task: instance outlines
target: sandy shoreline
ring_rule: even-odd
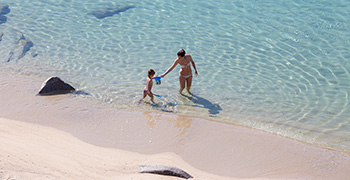
[[[165,153],[153,155],[144,155],[116,149],[97,147],[81,141],[67,133],[48,127],[0,118],[0,138],[1,142],[0,155],[0,169],[0,179],[90,179],[94,180],[99,179],[177,179],[179,178],[158,175],[146,174],[140,174],[138,165],[143,164],[164,164],[176,166],[180,166],[185,169],[198,179],[231,179],[199,171],[190,166],[179,157],[172,153]]]
[[[80,95],[66,95],[46,97],[35,96],[42,83],[46,78],[41,79],[32,77],[10,75],[6,73],[0,72],[0,137],[2,144],[0,148],[1,159],[0,164],[0,176],[2,180],[11,176],[20,178],[33,177],[40,179],[91,179],[145,179],[150,178],[169,179],[160,176],[139,174],[137,164],[161,164],[177,166],[187,171],[197,179],[253,178],[262,179],[347,179],[350,175],[350,155],[347,153],[325,149],[274,135],[228,124],[214,122],[194,117],[186,117],[168,113],[156,112],[127,111],[91,102]],[[71,168],[64,164],[72,164]],[[28,152],[33,156],[27,157]]]

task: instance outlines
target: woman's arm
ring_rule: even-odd
[[[199,75],[198,74],[195,64],[191,56],[192,55],[189,55],[190,59],[190,60],[195,71],[195,76]]]
[[[176,59],[170,68],[162,75],[161,76],[162,78],[169,73],[175,68],[178,63],[178,60]]]

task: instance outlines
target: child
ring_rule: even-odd
[[[143,91],[143,98],[140,99],[140,101],[144,99],[147,95],[151,98],[152,103],[154,103],[153,98],[154,94],[151,91],[153,84],[153,79],[157,78],[155,76],[154,78],[155,72],[153,69],[149,69],[146,82],[146,85]]]

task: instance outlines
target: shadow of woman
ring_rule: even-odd
[[[221,110],[222,112],[222,109],[219,104],[214,104],[208,100],[204,98],[193,94],[192,96],[182,95],[186,97],[194,103],[196,104],[191,106],[195,107],[204,108],[208,109],[209,114],[212,116],[214,116],[220,113]]]

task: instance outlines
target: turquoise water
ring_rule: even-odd
[[[11,12],[5,15],[8,19],[0,24],[0,70],[42,77],[58,76],[80,90],[91,94],[83,97],[111,104],[119,108],[162,111],[201,117],[222,121],[228,121],[285,136],[302,141],[350,151],[350,2],[346,0],[332,1],[328,0],[316,1],[285,0],[267,1],[238,0],[178,1],[140,1],[76,0],[48,0],[44,1],[12,0],[8,2],[0,0],[0,4],[9,4]],[[158,103],[155,107],[147,103],[136,103],[141,98],[148,68],[154,68],[157,74],[162,74],[175,60],[177,51],[182,48],[191,54],[196,64],[199,74],[194,80],[192,90],[195,96],[189,97],[178,95],[178,67],[162,80],[162,85],[154,86],[153,91],[163,97],[154,99]],[[131,7],[112,16],[101,19],[94,17],[91,12],[108,8],[122,8]],[[20,39],[33,42],[33,46],[22,55],[19,49]]]

